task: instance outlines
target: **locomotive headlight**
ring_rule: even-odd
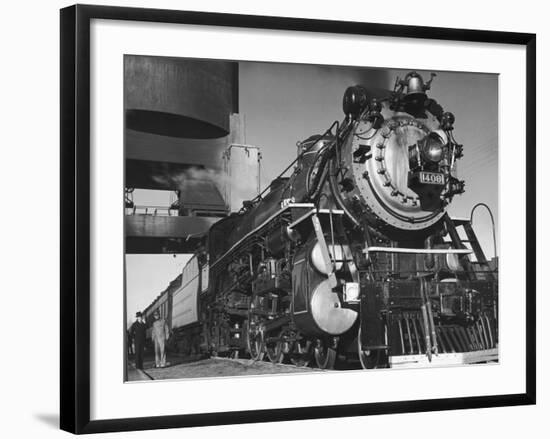
[[[443,157],[446,142],[444,140],[438,133],[432,132],[425,138],[422,147],[422,154],[424,159],[433,163],[439,163]]]

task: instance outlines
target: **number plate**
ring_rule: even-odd
[[[422,172],[421,171],[419,177],[420,183],[427,184],[440,185],[444,185],[444,175],[440,173]]]

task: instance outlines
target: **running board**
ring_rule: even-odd
[[[427,367],[433,367],[459,365],[480,363],[489,362],[494,362],[498,361],[498,348],[484,350],[455,353],[447,353],[433,354],[430,362],[425,354],[389,356],[389,362],[390,368],[404,368]]]

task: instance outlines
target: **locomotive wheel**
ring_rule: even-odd
[[[290,354],[290,359],[291,363],[299,367],[304,367],[308,366],[311,360],[311,341],[301,337],[299,333],[295,335],[297,339],[292,345],[292,348]]]
[[[208,353],[210,352],[210,332],[208,324],[205,321],[202,328],[201,337],[200,352],[203,353],[205,352]]]
[[[336,348],[331,346],[331,344],[328,340],[324,339],[317,339],[316,346],[314,351],[314,355],[317,367],[321,369],[334,369],[335,362],[337,357],[336,352]]]
[[[282,329],[279,335],[279,337],[281,341],[281,348],[283,355],[283,357],[288,357],[291,353],[293,349],[294,345],[294,341],[290,341],[290,340],[294,340],[294,333],[289,329]]]
[[[210,350],[210,353],[212,357],[217,357],[218,355],[219,341],[219,326],[215,325],[211,327],[211,328],[209,340],[210,344],[209,346]]]
[[[365,351],[361,350],[359,352],[359,358],[361,365],[363,369],[373,369],[378,368],[379,363],[381,362],[382,354],[382,350],[378,349],[374,350],[369,350]]]
[[[285,343],[283,339],[283,334],[282,332],[275,337],[272,336],[267,338],[265,342],[266,351],[268,359],[274,364],[282,364],[284,357]]]
[[[247,321],[246,325],[247,347],[249,353],[252,360],[256,361],[260,361],[264,358],[265,352],[265,344],[263,334],[258,325],[254,322]]]
[[[361,325],[359,325],[357,340],[358,346],[358,354],[359,360],[363,369],[372,369],[384,367],[386,354],[385,355],[385,350],[381,349],[369,350],[363,350],[361,343]]]

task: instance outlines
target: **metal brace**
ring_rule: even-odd
[[[325,265],[326,270],[328,274],[328,278],[331,288],[335,288],[337,285],[337,281],[336,277],[334,273],[334,268],[323,232],[319,219],[315,212],[312,216],[312,221],[317,239],[320,245],[321,254]]]

